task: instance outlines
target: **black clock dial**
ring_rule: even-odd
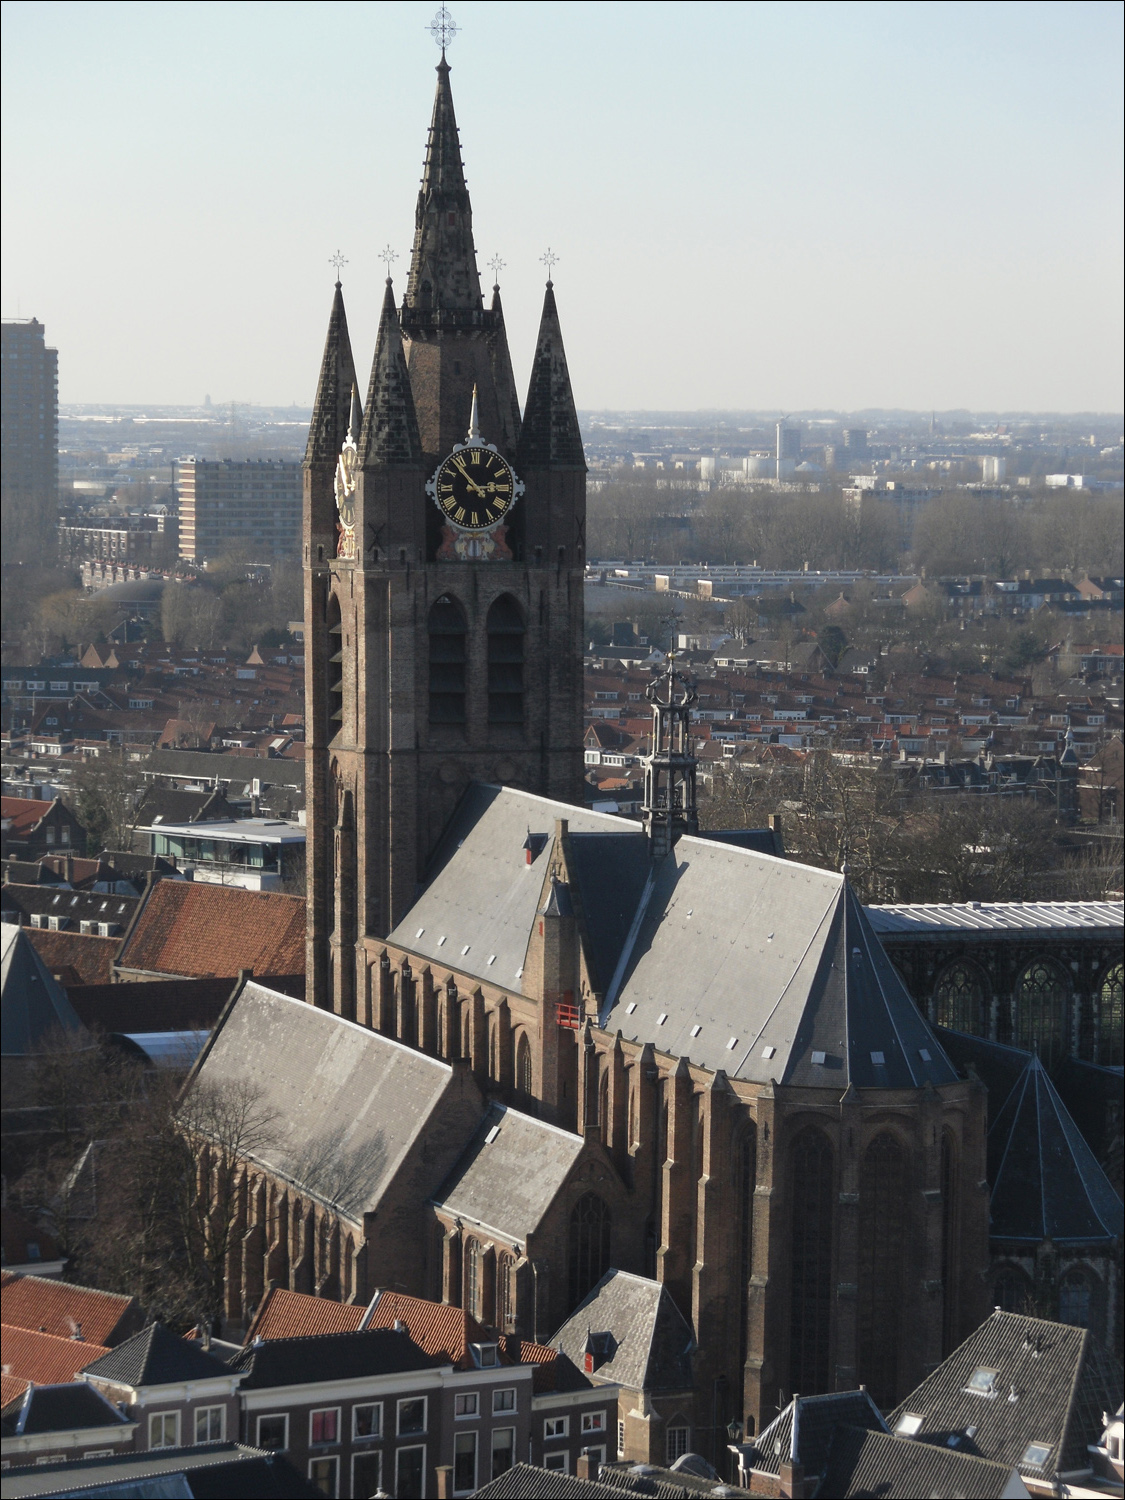
[[[492,528],[504,518],[515,500],[516,484],[512,469],[500,455],[488,447],[467,446],[457,450],[442,463],[436,475],[436,498],[439,509],[455,527],[468,531],[482,531]]]

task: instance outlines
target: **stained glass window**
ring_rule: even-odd
[[[1106,975],[1100,987],[1099,1004],[1098,1059],[1103,1065],[1120,1066],[1125,1060],[1123,1053],[1123,964],[1117,963]]]
[[[611,1215],[608,1206],[597,1194],[587,1192],[578,1202],[571,1213],[569,1229],[569,1301],[571,1308],[577,1305],[597,1283],[609,1268]]]
[[[953,962],[941,973],[934,991],[934,1019],[937,1024],[965,1033],[981,1036],[986,1035],[987,993],[983,977],[974,965],[962,962]]]
[[[1018,982],[1016,990],[1016,1042],[1018,1046],[1037,1053],[1045,1067],[1050,1068],[1063,1056],[1066,1044],[1066,1019],[1068,987],[1064,974],[1048,960],[1035,960],[1026,967]]]

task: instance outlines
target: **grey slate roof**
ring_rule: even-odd
[[[584,1150],[583,1138],[516,1110],[494,1103],[482,1119],[476,1134],[445,1185],[434,1198],[437,1205],[448,1212],[522,1243],[536,1230]]]
[[[826,1466],[833,1433],[838,1424],[845,1423],[853,1427],[886,1433],[888,1430],[880,1412],[865,1389],[794,1398],[756,1438],[743,1446],[743,1465],[760,1472],[778,1476],[782,1460],[792,1460],[802,1465],[808,1478],[822,1474]]]
[[[514,990],[519,984],[558,818],[569,819],[570,900],[580,906],[587,959],[603,998],[602,1026],[737,1078],[836,1088],[937,1086],[958,1076],[885,955],[845,877],[707,838],[684,836],[668,859],[653,865],[643,833],[630,821],[505,788],[475,785],[469,789],[436,853],[428,887],[391,935],[391,941],[421,956]],[[532,865],[524,858],[528,832],[535,836]]]
[[[626,1495],[645,1496],[657,1500],[686,1500],[699,1495],[738,1496],[745,1493],[713,1479],[703,1479],[691,1473],[644,1464],[603,1465],[597,1479],[592,1481],[521,1462],[473,1493],[477,1500],[619,1500]]]
[[[1115,1410],[1121,1394],[1120,1374],[1089,1330],[997,1310],[887,1417],[892,1432],[907,1412],[924,1419],[913,1441],[948,1447],[954,1437],[956,1450],[1015,1467],[1033,1479],[1049,1479],[1053,1474],[1088,1468],[1087,1444],[1098,1441],[1102,1412]],[[992,1395],[968,1388],[977,1370],[996,1372]],[[1049,1448],[1049,1458],[1040,1465],[1024,1461],[1029,1444],[1041,1443]]]
[[[360,1222],[364,1213],[374,1209],[443,1097],[464,1084],[451,1066],[338,1016],[252,982],[247,984],[215,1033],[198,1066],[196,1076],[205,1083],[246,1082],[258,1088],[260,1104],[276,1121],[268,1139],[252,1153],[262,1165]]]
[[[388,1329],[375,1329],[253,1342],[228,1362],[233,1373],[246,1372],[239,1391],[362,1378],[379,1375],[412,1372],[437,1367],[450,1361],[426,1353],[404,1332]]]
[[[551,1340],[581,1369],[589,1335],[609,1334],[604,1355],[592,1373],[600,1380],[617,1383],[632,1390],[688,1390],[693,1382],[691,1355],[694,1345],[693,1331],[667,1290],[656,1281],[612,1268],[583,1300]]]
[[[922,1496],[956,1496],[963,1500],[998,1500],[1030,1494],[1011,1465],[998,1463],[943,1447],[914,1442],[873,1430],[842,1425],[835,1427],[826,1469],[815,1494],[835,1500],[877,1496],[882,1500],[915,1500]]]
[[[92,1386],[80,1381],[72,1381],[65,1384],[28,1386],[18,1409],[9,1412],[2,1418],[2,1429],[5,1437],[128,1425],[128,1420],[117,1407]]]
[[[102,1382],[137,1388],[212,1379],[228,1373],[224,1363],[205,1351],[195,1342],[178,1337],[159,1322],[154,1322],[87,1366],[83,1374]]]
[[[1122,902],[1093,901],[1089,902],[1039,902],[888,905],[867,907],[867,913],[875,931],[881,935],[939,936],[945,933],[986,932],[993,936],[1006,931],[1021,933],[1031,930],[1122,929],[1125,924],[1125,906]]]
[[[77,1038],[87,1038],[88,1034],[73,1009],[62,987],[46,968],[27,935],[16,924],[0,923],[0,1051],[4,1057],[26,1057],[34,1054],[47,1044],[52,1034],[62,1030]]]
[[[1037,1244],[1048,1237],[1061,1244],[1111,1244],[1125,1233],[1125,1207],[1066,1109],[1037,1056],[1030,1056],[1022,1075],[991,1122],[988,1139],[988,1174],[991,1187],[991,1236],[996,1239]]]
[[[4,1500],[32,1497],[116,1496],[126,1500],[319,1500],[321,1493],[280,1454],[266,1453],[233,1442],[195,1447],[130,1453],[103,1459],[85,1459],[8,1470],[4,1474]]]

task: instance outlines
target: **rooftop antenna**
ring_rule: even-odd
[[[443,4],[436,13],[429,26],[430,33],[436,43],[441,49],[443,60],[448,46],[450,45],[460,29],[453,20],[447,7]]]
[[[393,261],[398,258],[398,254],[389,243],[379,253],[379,257],[385,264],[388,283],[391,279]]]
[[[342,251],[338,248],[328,262],[336,269],[336,285],[341,286],[341,275],[342,269],[348,262],[347,258],[343,256]]]
[[[497,252],[487,264],[492,271],[494,276],[494,289],[498,289],[500,272],[504,269],[506,264]]]
[[[546,251],[540,258],[541,262],[546,266],[548,275],[548,286],[552,286],[552,280],[553,266],[559,261],[559,256],[549,247]]]

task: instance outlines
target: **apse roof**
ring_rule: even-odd
[[[990,1124],[988,1142],[988,1175],[991,1186],[991,1234],[994,1239],[1022,1241],[1037,1244],[1049,1237],[1057,1243],[1114,1243],[1125,1231],[1125,1208],[1065,1107],[1037,1056],[1030,1057],[1021,1077]]]

